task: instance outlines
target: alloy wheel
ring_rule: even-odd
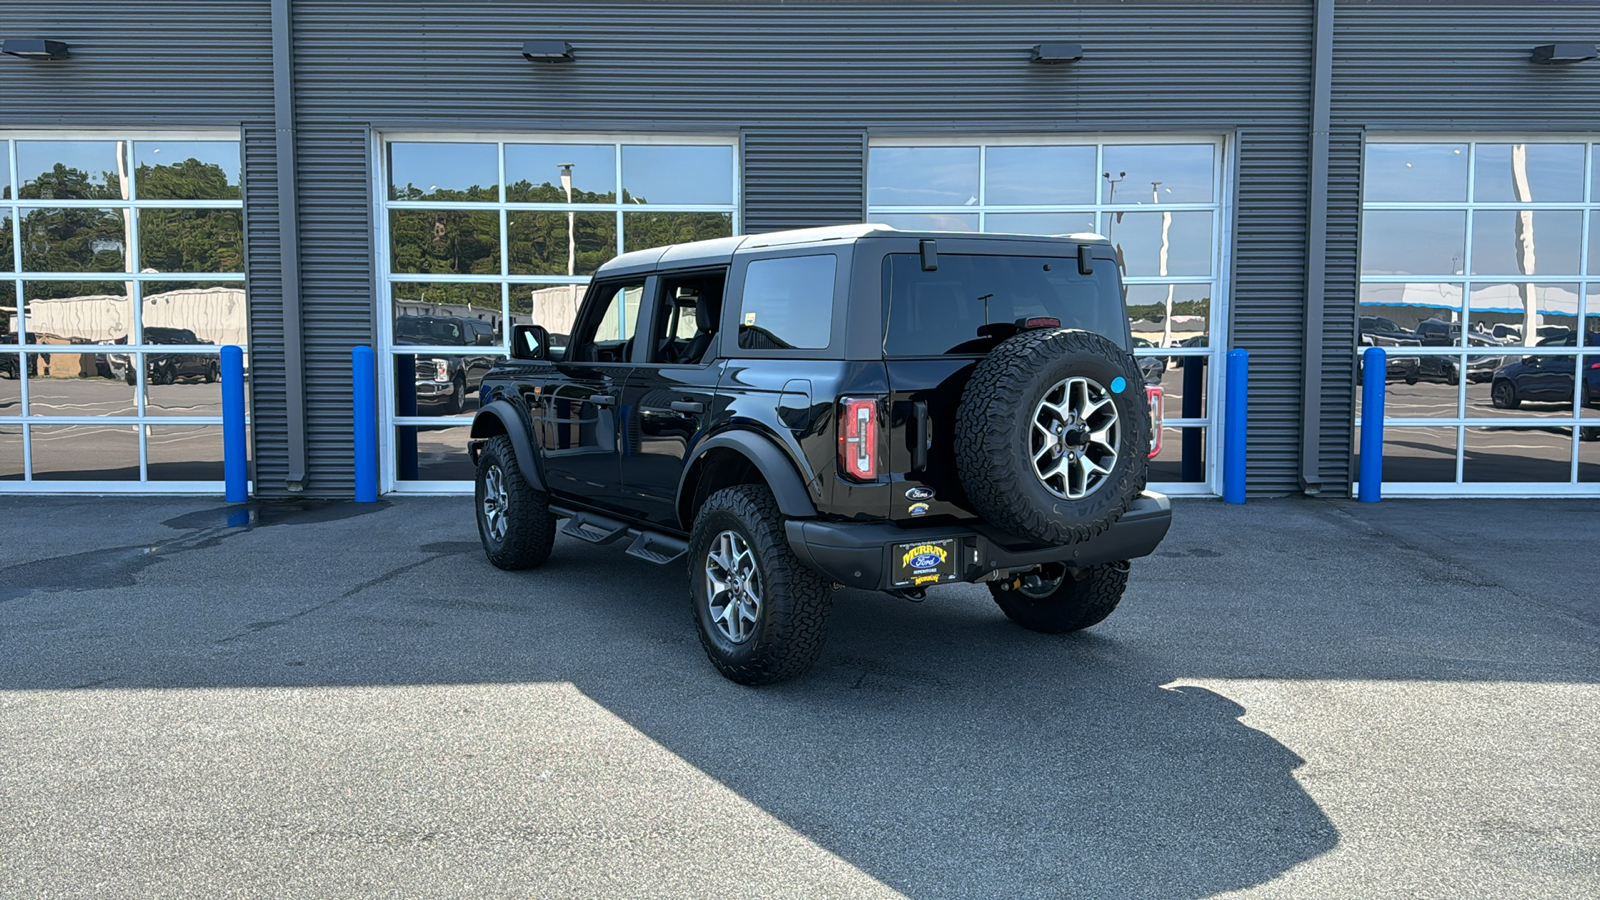
[[[492,464],[485,470],[484,479],[483,513],[487,531],[491,539],[497,543],[504,541],[508,528],[508,514],[509,498],[503,470],[497,465]]]
[[[746,642],[753,634],[760,614],[762,586],[756,557],[745,538],[737,532],[725,529],[715,537],[707,554],[704,567],[707,584],[707,594],[711,620],[723,637],[736,644]]]
[[[1033,468],[1040,482],[1054,495],[1069,500],[1082,499],[1097,490],[1107,479],[1115,467],[1119,454],[1121,425],[1112,394],[1104,387],[1088,377],[1076,376],[1061,380],[1043,395],[1032,416],[1030,451]]]

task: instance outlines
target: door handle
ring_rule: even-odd
[[[598,394],[589,396],[588,401],[598,407],[606,407],[616,405],[616,399],[614,395]]]
[[[913,416],[914,422],[912,456],[912,471],[926,471],[928,464],[928,456],[931,443],[931,438],[928,406],[925,401],[916,401],[913,405]]]
[[[703,413],[705,408],[704,403],[696,401],[673,401],[670,405],[672,410],[676,412],[685,413],[698,414]]]

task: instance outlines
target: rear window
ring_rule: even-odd
[[[828,254],[752,261],[747,268],[739,320],[738,342],[739,348],[759,350],[824,349],[830,341],[837,263],[836,255]]]
[[[884,260],[885,353],[893,358],[953,354],[983,354],[1016,332],[1016,320],[1034,317],[1058,317],[1063,327],[1096,332],[1124,345],[1128,337],[1123,301],[1114,263],[1096,259],[1091,276],[1079,275],[1076,256],[1058,257],[964,255],[940,253],[937,271],[923,271],[919,254],[890,254]]]

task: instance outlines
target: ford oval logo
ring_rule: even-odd
[[[935,490],[925,487],[913,487],[904,492],[907,499],[915,501],[924,501],[933,499],[935,496]]]
[[[914,569],[929,569],[937,567],[942,561],[938,555],[933,553],[921,553],[911,559],[911,567]]]

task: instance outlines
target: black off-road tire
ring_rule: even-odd
[[[1020,589],[1002,590],[999,584],[991,583],[989,587],[995,601],[1005,615],[1021,627],[1041,633],[1058,634],[1083,630],[1101,622],[1115,610],[1125,590],[1128,574],[1126,563],[1113,563],[1066,571],[1060,585],[1047,594],[1031,595]]]
[[[998,345],[976,368],[963,393],[957,414],[955,451],[958,474],[976,512],[998,528],[1027,539],[1058,545],[1091,540],[1113,525],[1145,488],[1152,431],[1143,377],[1132,354],[1102,335],[1076,330],[1052,329],[1023,332]],[[1032,416],[1042,397],[1064,378],[1080,375],[1090,377],[1108,390],[1120,376],[1124,389],[1111,395],[1123,428],[1117,460],[1101,485],[1081,499],[1068,500],[1047,489],[1034,470],[1031,454]]]
[[[702,645],[709,659],[724,677],[744,685],[772,684],[804,673],[818,657],[825,640],[832,601],[831,592],[821,577],[800,563],[785,538],[782,517],[769,487],[750,483],[721,490],[709,497],[696,515],[687,552],[692,616]],[[713,543],[723,531],[733,531],[742,537],[754,555],[759,574],[761,603],[750,636],[740,644],[728,639],[713,622],[706,565]]]
[[[510,438],[502,434],[491,438],[481,447],[475,479],[475,508],[479,534],[487,557],[492,564],[504,570],[524,570],[542,565],[550,556],[556,532],[556,520],[549,507],[548,495],[533,488],[521,473]],[[505,532],[498,539],[490,526],[485,504],[492,469],[497,470],[504,486]]]

